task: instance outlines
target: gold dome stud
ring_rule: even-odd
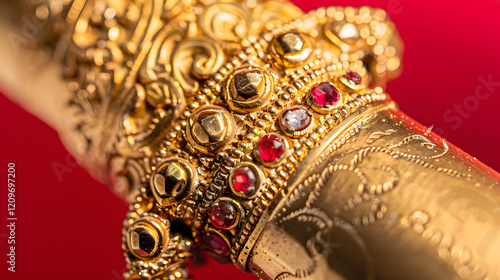
[[[312,54],[312,50],[310,38],[304,34],[297,31],[292,31],[276,36],[272,41],[270,47],[271,54],[277,62],[285,67],[289,68],[298,67],[304,64]]]
[[[158,236],[156,232],[149,226],[140,224],[134,227],[130,232],[130,248],[137,256],[142,257],[148,257],[154,254],[158,248]]]
[[[142,260],[152,260],[158,258],[162,253],[162,252],[169,240],[169,222],[155,215],[146,214],[141,217],[129,227],[126,236],[126,245],[130,253],[130,257]]]
[[[200,108],[189,118],[188,125],[186,132],[186,136],[188,140],[188,147],[195,152],[206,154],[213,155],[223,150],[225,146],[233,140],[236,128],[236,123],[232,114],[222,107],[211,105]]]
[[[265,82],[264,81],[263,73],[258,70],[248,70],[250,71],[245,71],[235,74],[234,79],[234,90],[232,91],[233,95],[233,99],[241,101],[249,101],[254,99],[258,97],[262,93]]]
[[[161,207],[165,207],[178,202],[189,196],[192,192],[197,182],[197,174],[191,164],[184,159],[176,158],[172,158],[160,164],[154,173],[152,174],[150,183],[153,194],[156,200]]]
[[[243,67],[234,71],[234,73],[228,77],[225,83],[224,90],[225,98],[231,110],[238,113],[246,113],[256,111],[265,106],[269,101],[274,90],[274,82],[273,78],[269,72],[263,69],[254,67]]]

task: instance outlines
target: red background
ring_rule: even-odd
[[[121,247],[121,227],[128,207],[110,192],[108,188],[95,181],[81,167],[74,167],[55,132],[46,125],[0,94],[1,152],[2,186],[0,190],[0,279],[9,279],[92,279],[119,280],[125,264]],[[500,28],[500,0],[484,0],[477,2],[461,2],[468,4],[461,6],[456,1],[410,0],[368,1],[320,1],[314,0],[300,1],[293,2],[306,11],[325,5],[369,4],[373,6],[384,8],[395,22],[405,43],[404,71],[400,78],[389,83],[387,90],[399,104],[402,110],[425,125],[434,125],[436,130],[453,143],[495,169],[500,171],[499,150],[500,137],[498,107],[500,103],[500,87],[496,88],[486,100],[480,101],[458,127],[452,127],[455,123],[443,116],[444,112],[453,108],[454,104],[460,105],[470,101],[475,91],[481,84],[479,78],[491,76],[492,81],[500,82],[500,60],[498,28]],[[17,179],[16,273],[8,272],[6,260],[7,248],[6,229],[7,205],[7,162],[15,162]],[[192,275],[197,279],[256,279],[251,275],[244,275],[231,265],[221,265],[209,260],[208,265],[192,268]],[[61,164],[69,167],[70,172],[64,173],[60,182],[53,168],[53,164]]]

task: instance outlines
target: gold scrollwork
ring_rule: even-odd
[[[253,11],[253,15],[254,19],[258,20],[265,28],[270,27],[276,26],[285,23],[287,23],[297,18],[302,17],[303,13],[301,9],[287,1],[271,0],[273,1],[267,1],[256,7]]]
[[[227,44],[232,48],[236,49],[236,50],[241,48],[240,43],[249,33],[251,22],[251,14],[241,6],[235,3],[223,3],[217,2],[206,7],[202,15],[198,19],[198,23],[203,32],[223,44]]]
[[[127,112],[122,116],[118,133],[118,137],[116,147],[121,154],[133,157],[150,156],[161,140],[174,124],[173,122],[178,118],[185,107],[185,99],[181,89],[177,83],[167,80],[144,85],[136,84],[134,88],[134,96]]]
[[[174,79],[176,79],[187,94],[193,93],[197,91],[199,87],[199,79],[204,79],[215,73],[222,65],[224,61],[224,53],[222,47],[212,40],[204,36],[198,36],[198,37],[184,40],[176,48],[172,57],[172,71]]]

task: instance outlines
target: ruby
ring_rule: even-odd
[[[271,135],[266,135],[260,139],[257,145],[257,156],[263,160],[267,162],[273,162],[279,158],[284,154],[285,149],[285,145],[280,137],[276,135],[270,134]]]
[[[220,229],[228,229],[232,227],[236,221],[236,216],[237,212],[233,204],[227,201],[222,200],[213,204],[210,209],[210,219],[212,224],[216,227]]]
[[[332,105],[339,101],[340,97],[340,95],[339,91],[332,83],[328,82],[323,82],[321,83],[316,85],[312,88],[310,93],[312,97],[314,102],[319,106]]]
[[[311,114],[305,107],[301,106],[294,106],[294,107],[284,110],[281,116],[281,123],[284,128],[293,132],[302,130],[306,128],[310,125],[311,121]]]
[[[209,250],[219,255],[226,255],[230,252],[228,246],[224,240],[219,236],[215,234],[210,234],[206,239],[205,243],[207,246]]]
[[[362,80],[361,76],[356,72],[348,70],[347,69],[345,76],[347,78],[356,84],[360,84]]]
[[[246,195],[251,195],[255,190],[256,175],[253,170],[249,167],[248,166],[244,166],[242,167],[241,167],[235,171],[232,177],[232,184],[235,190],[239,192],[243,193]]]

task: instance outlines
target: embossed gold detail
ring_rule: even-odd
[[[299,32],[292,31],[276,36],[272,42],[270,48],[271,53],[276,60],[285,67],[297,67],[303,65],[312,54],[312,49],[310,40],[308,36]]]
[[[154,196],[159,205],[163,207],[168,206],[181,201],[190,195],[194,188],[197,182],[197,175],[190,163],[185,160],[177,158],[173,158],[162,163],[151,176],[150,184]]]
[[[189,119],[186,134],[189,143],[188,144],[191,149],[195,151],[207,154],[214,154],[220,151],[229,143],[233,140],[236,128],[236,123],[233,116],[227,111],[224,108],[216,106],[206,106],[195,112]]]
[[[238,69],[231,75],[230,75],[225,83],[224,90],[225,98],[232,111],[241,113],[252,112],[261,109],[269,101],[274,90],[274,83],[273,78],[270,73],[262,69],[253,67],[243,67]]]
[[[139,259],[148,260],[158,258],[162,253],[161,249],[165,247],[169,240],[169,222],[152,216],[144,216],[131,225],[128,230],[127,239],[127,245],[131,254]]]
[[[241,6],[236,3],[224,3],[220,2],[207,6],[203,14],[198,19],[200,26],[205,33],[210,35],[221,43],[228,44],[233,48],[240,48],[239,42],[245,38],[246,38],[251,27],[251,14]]]

